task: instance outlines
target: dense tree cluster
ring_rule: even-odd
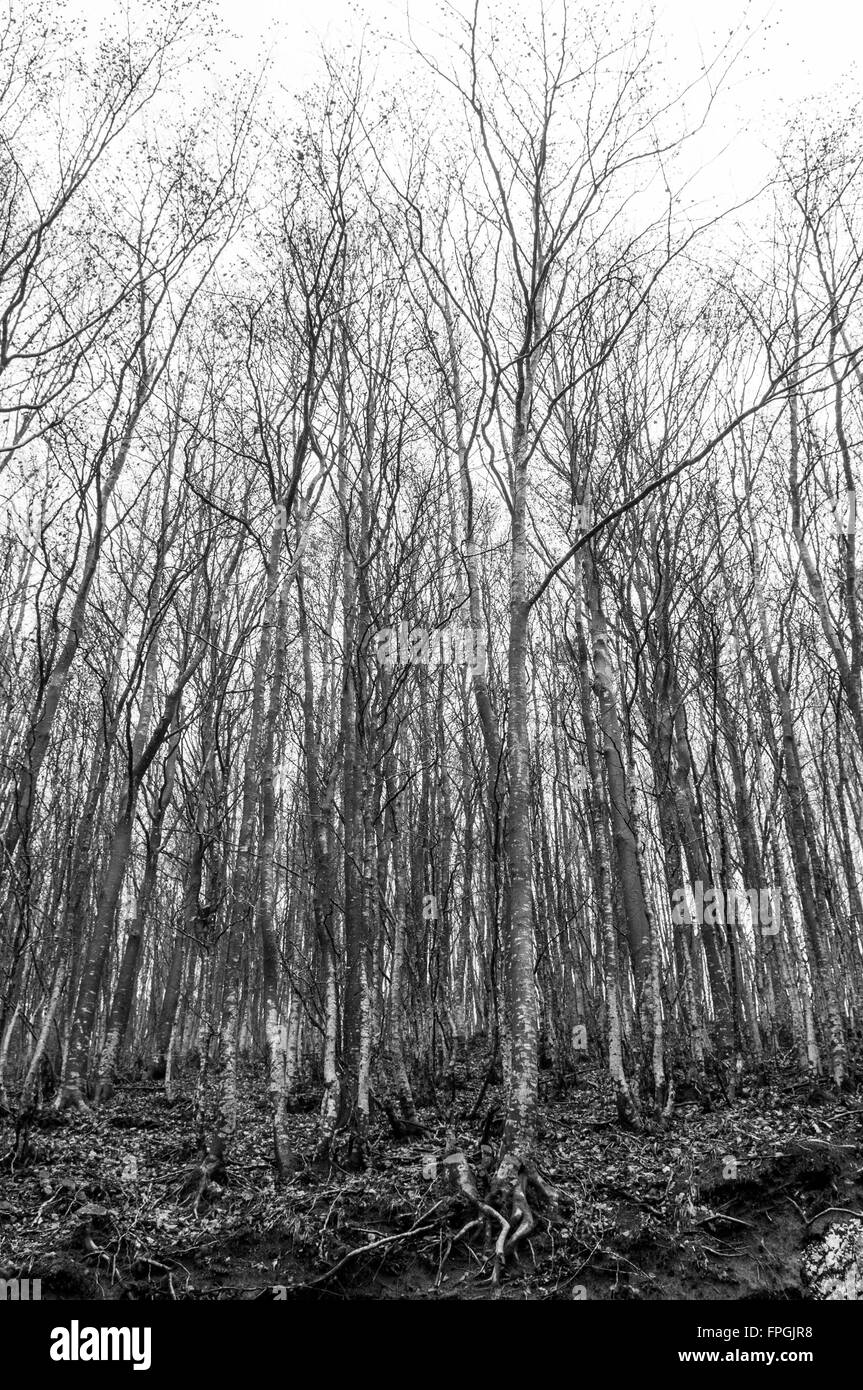
[[[490,1200],[525,1235],[533,1203],[552,1196],[531,1162],[540,1084],[563,1089],[588,1054],[608,1067],[622,1123],[638,1128],[671,1113],[680,1086],[733,1099],[742,1069],[786,1063],[840,1086],[852,1076],[863,986],[863,627],[856,560],[856,476],[863,418],[859,121],[789,131],[772,186],[747,213],[747,241],[687,204],[675,159],[706,119],[725,54],[683,95],[667,90],[646,31],[622,37],[562,5],[507,28],[478,16],[455,30],[445,60],[416,57],[416,82],[392,89],[332,55],[297,119],[280,124],[249,84],[182,118],[171,96],[201,46],[201,7],[172,6],[147,26],[87,49],[56,20],[12,14],[0,35],[0,458],[2,610],[0,632],[0,1084],[5,1102],[26,1118],[53,1072],[61,1105],[98,1106],[131,1064],[192,1089],[204,1171],[230,1160],[240,1064],[265,1057],[278,1172],[294,1169],[287,1117],[299,1087],[322,1093],[317,1155],[364,1163],[373,1106],[410,1128],[420,1095],[457,1105],[476,1034],[509,1099]],[[454,1151],[456,1180],[484,1206],[466,1157]]]

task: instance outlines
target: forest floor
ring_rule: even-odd
[[[474,1214],[451,1198],[441,1180],[446,1124],[437,1108],[420,1110],[427,1136],[397,1144],[382,1113],[374,1121],[370,1166],[360,1174],[304,1166],[289,1184],[277,1190],[270,1160],[270,1129],[262,1070],[249,1067],[242,1083],[238,1135],[229,1155],[227,1182],[211,1186],[195,1211],[190,1097],[168,1104],[159,1083],[122,1085],[111,1104],[91,1114],[46,1110],[30,1130],[27,1162],[12,1166],[15,1128],[11,1115],[0,1120],[0,1277],[41,1278],[43,1299],[335,1299],[786,1299],[863,1296],[863,1291],[826,1293],[818,1282],[819,1243],[839,1231],[863,1246],[863,1095],[813,1094],[790,1075],[776,1072],[768,1085],[745,1082],[733,1106],[681,1103],[665,1128],[637,1134],[620,1130],[604,1074],[584,1063],[565,1097],[542,1103],[537,1157],[542,1174],[565,1194],[558,1216],[538,1223],[495,1289],[491,1284],[493,1253],[476,1230],[468,1242],[451,1240]],[[475,1124],[467,1124],[479,1080],[456,1096],[455,1135],[478,1170],[483,1122],[499,1095],[489,1087]],[[292,1139],[300,1156],[313,1150],[316,1112],[291,1115]]]

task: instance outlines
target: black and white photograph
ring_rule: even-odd
[[[206,1372],[198,1341],[255,1325],[261,1346],[305,1339],[297,1302],[325,1316],[310,1365],[325,1376],[350,1304],[558,1303],[558,1335],[663,1374],[686,1362],[826,1366],[855,1317],[838,1306],[863,1299],[863,558],[856,550],[863,442],[863,12],[849,0],[620,0],[0,0],[0,1331],[38,1375]],[[395,1376],[439,1355],[453,1314],[436,1313]],[[382,1376],[382,1345],[354,1346],[352,1369]],[[490,1343],[541,1341],[491,1314]]]

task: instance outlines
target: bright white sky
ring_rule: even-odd
[[[749,197],[767,179],[788,116],[806,102],[813,116],[827,107],[838,113],[855,103],[863,93],[857,54],[863,52],[863,4],[858,0],[655,0],[659,51],[666,58],[666,68],[681,85],[692,79],[734,28],[750,38],[731,80],[714,109],[709,134],[686,155],[691,172],[703,168],[697,183],[698,198],[726,208]],[[236,36],[213,61],[216,72],[233,65],[254,71],[268,54],[274,80],[290,91],[301,92],[315,81],[321,44],[356,49],[361,42],[373,56],[379,79],[391,69],[395,78],[410,71],[407,17],[409,11],[414,38],[436,58],[445,54],[438,32],[451,26],[446,10],[472,8],[472,0],[213,0],[226,28]],[[609,0],[596,6],[600,16],[605,8],[621,25],[643,24],[650,11],[644,0]],[[118,0],[67,0],[67,11],[86,18],[92,34],[97,32],[101,16],[117,11]],[[500,14],[501,0],[479,0],[486,16]],[[520,9],[525,18],[541,0],[521,0]],[[144,15],[151,0],[137,0],[132,11]],[[580,0],[568,0],[574,12]]]
[[[704,198],[713,193],[726,206],[750,196],[768,175],[787,115],[805,101],[813,108],[841,110],[854,102],[863,91],[856,55],[863,52],[863,6],[856,0],[690,0],[657,0],[656,13],[661,49],[667,49],[671,70],[690,79],[733,29],[750,30],[749,44],[713,117],[709,142],[693,152],[694,165],[709,164],[711,171],[700,193]],[[396,72],[406,60],[402,46],[407,37],[406,16],[409,10],[414,37],[432,52],[442,51],[436,35],[447,23],[442,0],[216,0],[225,25],[238,36],[234,56],[242,66],[254,66],[264,52],[269,52],[279,78],[287,88],[302,89],[313,77],[322,40],[338,45],[359,44],[365,31],[375,48],[385,34],[394,36],[385,51]],[[643,22],[650,10],[643,0],[619,0],[607,6],[622,23]],[[480,0],[487,15],[500,8],[496,0]],[[523,0],[522,12],[526,15],[540,0]],[[455,0],[458,9],[471,5],[471,0]]]
[[[780,0],[754,5],[737,0],[658,0],[656,11],[660,28],[672,39],[696,52],[699,41],[707,50],[716,39],[749,15],[754,27],[759,16],[767,16],[763,50],[770,76],[769,86],[775,96],[788,98],[796,90],[829,84],[844,75],[863,38],[863,11],[857,0]],[[404,33],[407,0],[235,0],[217,0],[224,22],[252,47],[275,39],[280,28],[290,42],[279,47],[279,58],[299,73],[312,60],[317,36],[351,40],[367,25],[374,30]],[[443,7],[440,0],[410,0],[409,9],[416,29],[440,27]],[[617,15],[644,18],[649,8],[642,0],[619,0],[613,9]],[[523,9],[526,14],[539,0],[528,0]],[[486,0],[487,9],[494,9],[494,0]]]

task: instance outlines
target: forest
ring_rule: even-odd
[[[0,1275],[41,1280],[43,1299],[857,1299],[863,1296],[863,590],[856,554],[856,483],[863,446],[863,122],[853,91],[834,106],[787,101],[768,179],[736,204],[705,196],[700,150],[750,40],[735,29],[690,74],[669,58],[647,10],[628,18],[580,0],[442,6],[433,43],[419,28],[401,48],[372,27],[361,46],[323,45],[303,90],[290,90],[275,67],[244,69],[208,0],[153,0],[87,25],[74,6],[21,0],[0,16]]]

